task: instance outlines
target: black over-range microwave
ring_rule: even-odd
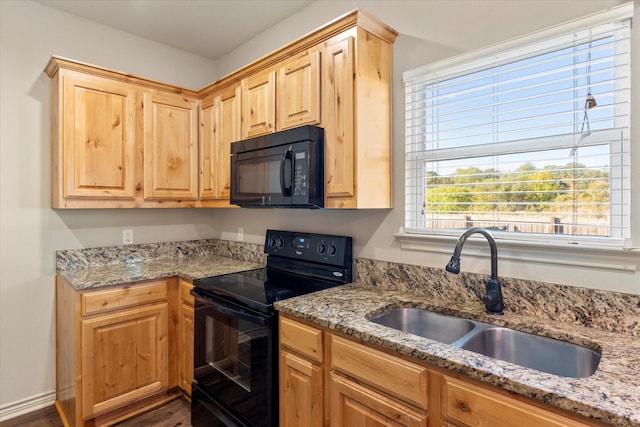
[[[318,208],[324,207],[324,129],[317,126],[307,125],[231,143],[231,203],[244,207],[275,207]]]

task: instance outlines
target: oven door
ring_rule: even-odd
[[[275,313],[265,315],[195,289],[192,292],[195,298],[194,343],[194,386],[198,391],[192,398],[192,426],[275,426],[277,422],[277,398],[276,317]]]

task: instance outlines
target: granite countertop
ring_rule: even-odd
[[[65,279],[77,290],[83,290],[132,282],[178,276],[190,280],[205,277],[225,274],[254,269],[263,267],[262,263],[241,260],[219,255],[201,255],[192,257],[184,257],[164,258],[131,262],[114,263],[105,265],[98,265],[66,270],[58,270],[57,274]]]
[[[502,316],[485,314],[481,301],[474,304],[464,301],[459,303],[448,301],[439,305],[438,300],[403,291],[380,289],[356,283],[277,302],[274,307],[282,313],[297,317],[367,342],[467,376],[581,415],[619,426],[640,426],[640,377],[637,373],[640,366],[640,339],[630,334],[611,332],[599,329],[507,312]],[[566,378],[526,368],[376,324],[367,320],[371,316],[397,307],[417,307],[485,322],[572,342],[596,349],[601,349],[602,357],[596,373],[586,378]]]

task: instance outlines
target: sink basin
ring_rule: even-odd
[[[566,377],[581,378],[591,376],[598,367],[601,355],[594,350],[575,344],[484,323],[436,313],[427,310],[414,308],[396,308],[368,319],[371,321],[400,331],[417,335],[497,359],[540,371]]]
[[[500,327],[488,327],[471,336],[462,344],[461,348],[522,366],[561,376],[578,378],[587,377],[594,373],[600,361],[600,354],[588,348],[570,343]]]
[[[398,330],[420,336],[440,342],[450,344],[459,339],[471,331],[475,327],[474,322],[465,319],[443,315],[421,309],[411,308],[397,308],[373,317],[369,320],[375,323],[389,327]]]

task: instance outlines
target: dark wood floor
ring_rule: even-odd
[[[120,427],[191,427],[190,418],[190,404],[185,398],[178,398],[158,408],[114,425]],[[64,427],[54,407],[54,406],[43,409],[8,420],[0,423],[0,427]]]

